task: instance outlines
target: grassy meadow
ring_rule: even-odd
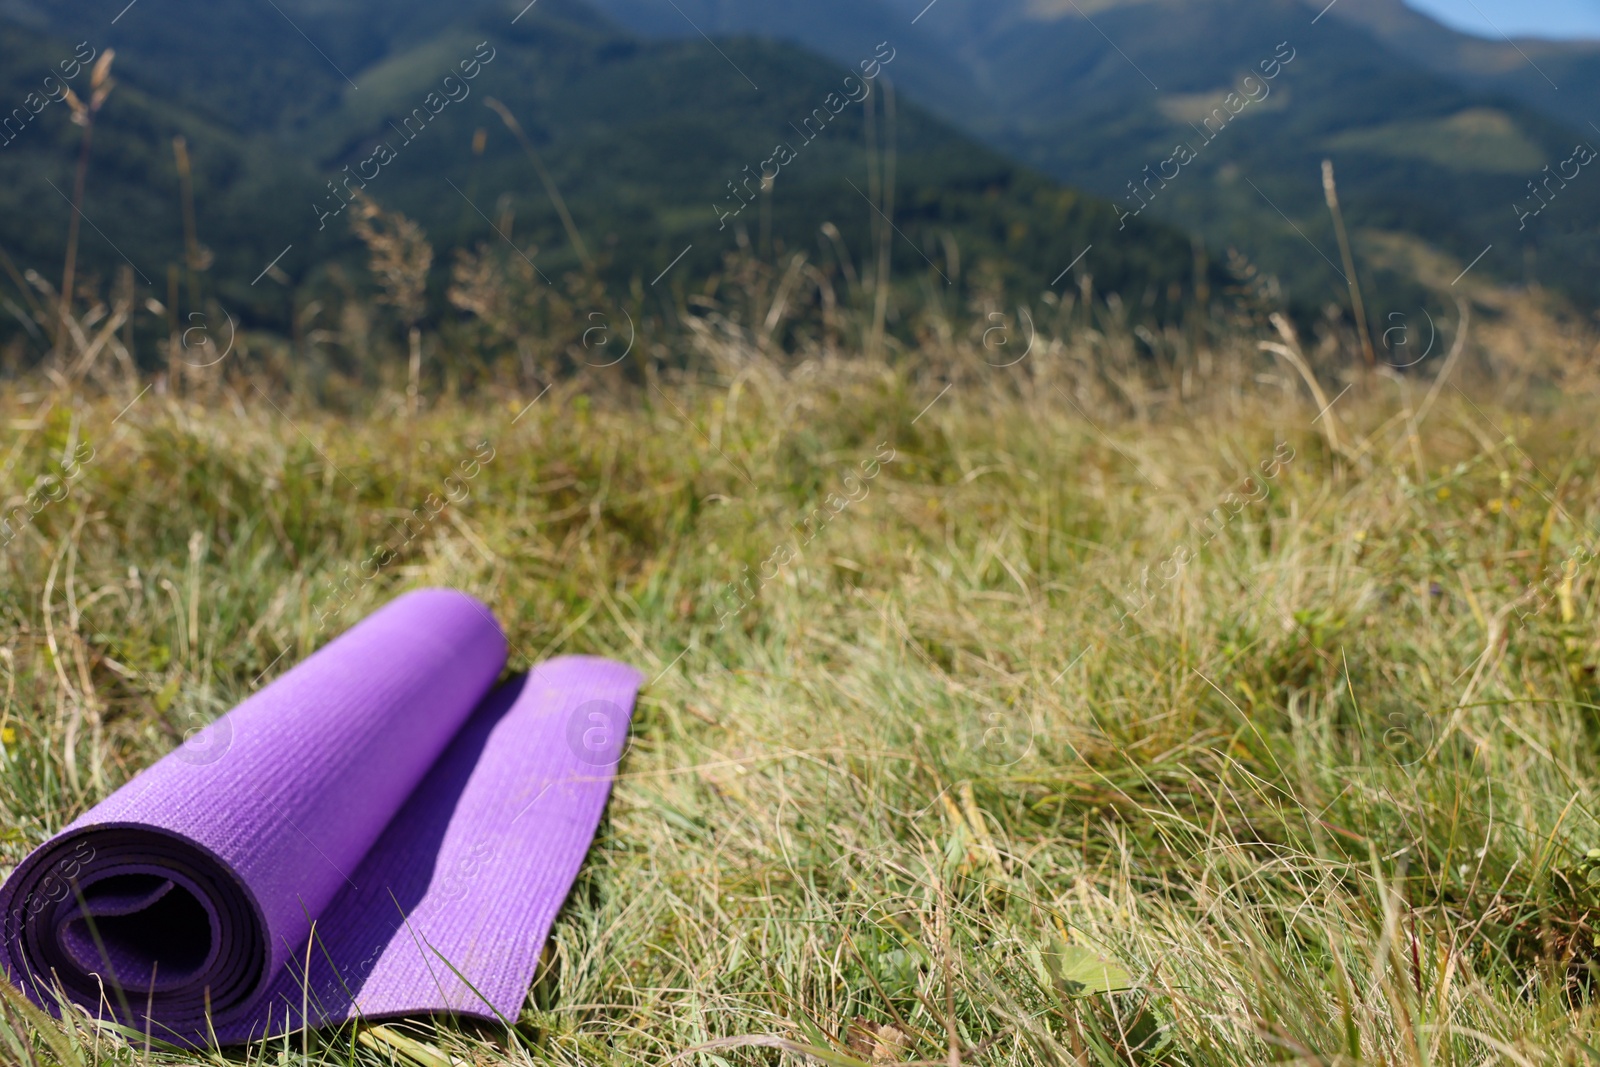
[[[1077,322],[1012,366],[958,337],[916,353],[775,355],[732,331],[700,330],[675,370],[655,358],[533,382],[405,397],[404,368],[360,410],[337,410],[239,357],[165,382],[38,376],[0,389],[0,460],[14,532],[0,552],[0,609],[4,614],[0,869],[228,707],[402,589],[448,583],[484,598],[509,630],[515,668],[564,652],[602,653],[635,664],[649,677],[603,827],[515,1029],[436,1019],[353,1027],[203,1055],[126,1044],[82,1017],[47,1025],[8,994],[0,1003],[0,1062],[25,1064],[503,1064],[1444,1065],[1600,1063],[1596,922],[1600,909],[1600,693],[1595,551],[1600,513],[1593,336],[1481,309],[1463,344],[1415,371],[1363,373],[1350,349],[1273,327],[1136,336],[1113,322]],[[436,509],[446,477],[467,457],[482,461],[460,502]]]

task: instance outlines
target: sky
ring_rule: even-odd
[[[1409,6],[1426,13],[1449,26],[1467,32],[1498,39],[1501,35],[1600,39],[1600,0],[1406,0]]]

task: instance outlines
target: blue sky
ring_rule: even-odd
[[[1499,39],[1500,35],[1600,39],[1600,0],[1406,0],[1409,6],[1427,13],[1443,23],[1466,32]]]

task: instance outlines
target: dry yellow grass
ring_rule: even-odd
[[[1429,1064],[1571,1064],[1600,1060],[1592,993],[1600,848],[1595,541],[1600,531],[1592,339],[1579,331],[1519,339],[1528,359],[1469,344],[1437,390],[1431,373],[1340,379],[1337,349],[1302,352],[1276,331],[1220,342],[1169,333],[1144,357],[1125,331],[1082,323],[1008,369],[958,346],[889,364],[822,358],[779,364],[712,330],[695,342],[696,373],[593,371],[538,392],[436,403],[412,420],[398,394],[366,414],[333,416],[226,363],[174,396],[75,396],[46,385],[6,394],[8,508],[48,471],[65,487],[4,548],[3,862],[7,864],[204,722],[401,588],[450,583],[485,597],[508,626],[518,665],[561,651],[595,651],[637,663],[650,677],[607,821],[515,1031],[425,1021],[297,1037],[223,1056],[251,1064],[508,1063]],[[189,1063],[205,1058],[124,1046],[83,1019],[36,1034],[17,1005],[1,1001],[0,1058],[32,1063]],[[397,532],[464,452],[487,439],[495,451],[465,500],[404,537]],[[386,543],[399,557],[370,581],[347,576]],[[1333,407],[1313,400],[1298,360]]]

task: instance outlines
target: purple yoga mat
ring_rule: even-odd
[[[496,686],[506,660],[507,642],[487,607],[459,591],[421,589],[386,605],[153,765],[25,858],[0,890],[0,969],[42,1006],[55,1008],[59,990],[94,1013],[176,1044],[230,1044],[344,1020],[441,1011],[514,1022],[527,993],[547,933],[581,866],[604,808],[641,678],[631,667],[594,657],[561,657]]]

